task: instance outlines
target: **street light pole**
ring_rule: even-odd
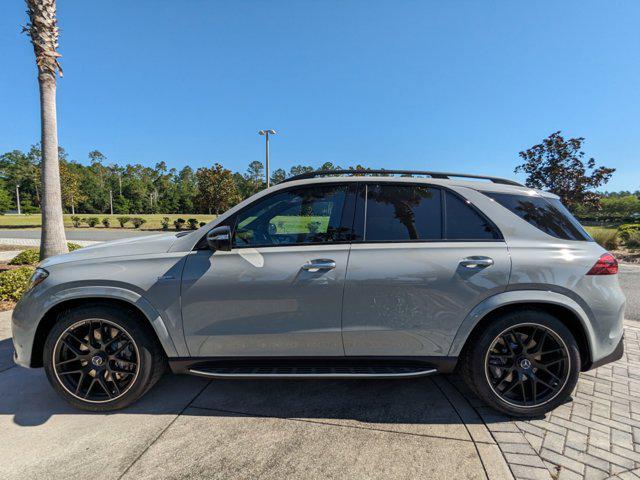
[[[20,199],[19,190],[20,187],[17,183],[16,186],[16,196],[17,212],[19,216],[21,213]]]
[[[259,135],[265,136],[266,160],[265,170],[266,176],[266,187],[269,188],[270,186],[270,178],[269,171],[270,173],[269,156],[269,136],[277,134],[275,130],[269,129],[271,130],[259,130]]]

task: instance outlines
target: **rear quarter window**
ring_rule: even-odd
[[[489,192],[482,192],[497,202],[501,205],[540,230],[554,237],[566,240],[591,241],[590,237],[580,224],[558,199],[516,194]]]

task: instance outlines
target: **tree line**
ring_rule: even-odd
[[[169,168],[165,162],[159,162],[153,167],[136,164],[119,165],[108,161],[107,157],[98,150],[90,151],[86,165],[70,159],[63,148],[59,146],[60,177],[64,212],[72,214],[108,214],[113,207],[113,214],[195,213],[219,214],[266,187],[264,167],[262,162],[254,161],[249,164],[245,172],[233,172],[216,162],[210,167],[193,168],[187,165],[181,169]],[[41,149],[39,145],[33,145],[27,152],[15,150],[0,155],[0,213],[17,208],[16,200],[19,194],[22,213],[39,213],[41,202],[41,179],[40,175]],[[296,165],[287,171],[278,168],[270,174],[271,184],[276,184],[288,177],[315,170],[311,165]],[[319,169],[335,169],[340,167],[328,162]],[[359,165],[351,168],[363,168]]]
[[[86,164],[70,160],[63,148],[58,148],[63,208],[66,213],[81,214],[113,214],[199,214],[219,214],[266,187],[263,163],[252,161],[244,172],[233,172],[218,163],[196,169],[186,166],[179,170],[167,166],[165,162],[159,162],[153,167],[136,164],[119,165],[108,161],[105,155],[96,150],[89,152]],[[527,174],[526,185],[558,194],[566,206],[585,223],[624,223],[640,220],[640,191],[600,192],[596,190],[608,182],[616,169],[596,165],[594,158],[585,159],[583,149],[584,138],[564,138],[560,132],[554,132],[539,144],[519,153],[521,162],[514,171]],[[34,145],[26,152],[15,150],[0,155],[0,213],[16,207],[16,185],[19,190],[21,208],[24,213],[38,212],[41,203],[40,168],[40,145]],[[342,169],[339,165],[327,162],[317,168],[307,165],[296,165],[287,171],[278,168],[272,172],[270,178],[271,184],[276,184],[291,176],[317,170]],[[368,170],[363,165],[354,165],[345,169]]]

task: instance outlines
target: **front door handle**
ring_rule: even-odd
[[[492,258],[484,256],[471,256],[464,258],[461,262],[460,260],[460,265],[466,268],[473,269],[490,267],[494,264],[494,260]]]
[[[330,270],[335,269],[336,265],[335,261],[330,259],[315,259],[308,262],[302,265],[301,269],[311,272],[316,272],[322,270]]]

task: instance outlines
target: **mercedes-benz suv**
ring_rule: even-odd
[[[194,232],[156,235],[101,244],[45,260],[36,269],[30,287],[14,310],[12,322],[16,363],[26,367],[43,367],[55,391],[76,407],[97,411],[114,410],[132,403],[150,389],[166,369],[213,378],[409,378],[458,371],[474,391],[494,408],[515,416],[539,415],[565,402],[577,383],[578,373],[622,357],[624,297],[618,284],[616,259],[593,240],[554,195],[499,178],[432,172],[384,171],[326,171],[299,175],[255,195]]]

